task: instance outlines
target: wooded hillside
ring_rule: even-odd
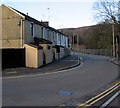
[[[112,25],[110,24],[97,24],[99,25],[90,26],[75,28],[70,28],[60,29],[62,32],[70,37],[70,44],[72,44],[73,43],[72,40],[74,34],[75,39],[74,37],[74,44],[78,47],[79,45],[79,48],[83,48],[96,49],[111,49],[112,47]]]

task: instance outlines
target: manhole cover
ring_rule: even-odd
[[[73,93],[71,91],[67,91],[62,90],[58,91],[58,94],[63,95],[71,95]]]

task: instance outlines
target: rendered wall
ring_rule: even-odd
[[[37,24],[34,24],[34,30],[35,34],[34,32],[35,37],[41,38],[41,26]]]
[[[46,64],[51,63],[53,60],[53,56],[52,45],[50,44],[41,44],[42,48],[43,46],[43,51],[45,55],[45,58],[44,59]],[[48,49],[48,46],[51,46],[51,49]]]
[[[63,58],[65,55],[64,47],[63,49],[61,46],[60,51],[60,58]]]
[[[0,43],[2,43],[2,47],[3,49],[6,48],[21,48],[23,47],[22,44],[21,30],[21,26],[19,25],[18,27],[18,22],[20,22],[22,18],[22,16],[21,16],[4,5],[1,6],[2,10],[2,38],[0,38]],[[1,20],[0,23],[1,25]],[[1,30],[0,33],[1,35]],[[0,15],[1,17],[1,13]]]
[[[1,39],[2,37],[2,8],[0,7],[0,41]],[[3,91],[2,86],[3,88],[2,83],[2,78],[0,80],[0,107],[2,107],[2,98],[3,100],[2,95],[3,97],[2,93],[2,89]],[[2,77],[2,51],[0,48],[0,77]],[[2,47],[2,45],[1,41],[0,42],[0,47]]]
[[[37,57],[38,55],[37,48],[35,48],[25,44],[25,48],[26,62],[26,67],[37,68],[38,66],[37,60],[38,61],[37,59],[39,58]]]
[[[25,20],[24,23],[25,23],[24,28],[24,30],[25,42],[32,43],[34,41],[34,37],[41,38],[42,37],[41,34],[41,26],[37,24],[36,25],[33,21],[34,25],[34,36],[31,36],[30,26],[31,22],[32,21]]]
[[[46,64],[51,63],[53,60],[53,52],[50,50],[46,50]]]
[[[71,49],[69,48],[65,48],[64,50],[65,56],[67,56],[71,55]]]
[[[0,6],[0,40],[2,40],[2,6]],[[1,43],[0,41],[0,48],[2,44]]]
[[[26,20],[24,22],[24,32],[23,30],[24,34],[25,43],[33,43],[34,42],[34,38],[35,37],[31,36],[30,26],[31,22]]]
[[[43,50],[41,49],[36,48],[32,46],[25,44],[24,47],[25,45],[26,59],[26,67],[37,68],[43,65]]]
[[[38,50],[38,67],[42,66],[43,64],[43,50]]]
[[[53,48],[54,59],[57,60],[59,59],[59,55],[58,57],[59,53],[58,54],[56,48]]]

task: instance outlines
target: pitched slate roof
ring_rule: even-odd
[[[43,49],[43,47],[39,45],[37,45],[34,43],[24,43],[35,48],[39,49]]]
[[[52,44],[52,42],[48,40],[41,38],[34,37],[34,43],[39,44],[39,43],[42,44]]]
[[[68,37],[68,36],[64,34],[58,30],[55,29],[51,27],[46,25],[42,22],[39,21],[34,18],[30,17],[30,16],[23,13],[11,7],[10,8],[12,9],[24,16],[26,20],[33,22],[42,26],[56,32]]]

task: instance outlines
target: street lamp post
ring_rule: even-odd
[[[119,59],[118,50],[119,52],[119,37],[117,35],[115,39],[116,41],[116,58]]]
[[[74,40],[75,32],[72,37],[72,44],[73,56],[74,54],[74,46],[75,42],[74,44],[75,38]]]
[[[79,35],[77,33],[77,50],[79,47]]]

